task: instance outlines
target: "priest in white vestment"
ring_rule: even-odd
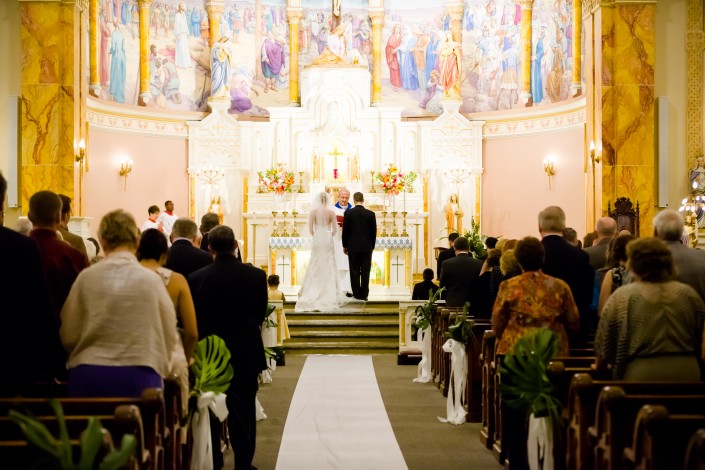
[[[337,234],[334,236],[335,248],[335,259],[338,278],[338,287],[341,292],[348,294],[352,293],[350,277],[349,264],[347,256],[343,251],[342,242],[342,230],[338,230]],[[335,211],[339,227],[342,227],[343,217],[345,211],[353,207],[349,202],[350,192],[347,188],[340,188],[338,195],[338,202],[334,205],[333,210]]]

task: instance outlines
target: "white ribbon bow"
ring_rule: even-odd
[[[431,349],[431,335],[430,328],[427,327],[426,329],[418,330],[418,334],[422,336],[421,343],[422,358],[418,365],[417,378],[413,379],[413,382],[424,383],[428,383],[431,379],[430,363]]]
[[[452,339],[448,339],[442,347],[443,351],[451,353],[451,370],[449,380],[453,387],[449,389],[447,399],[447,419],[437,417],[442,422],[447,422],[457,425],[462,424],[466,422],[466,412],[462,404],[462,400],[464,395],[467,382],[467,373],[468,369],[465,348],[465,344],[456,341]]]
[[[547,417],[536,418],[532,413],[529,420],[527,443],[527,456],[530,470],[554,469],[553,452],[553,432],[551,418]]]
[[[197,408],[192,418],[193,442],[191,470],[213,470],[212,443],[210,425],[210,419],[208,411],[209,408],[221,422],[228,416],[228,411],[226,403],[226,394],[222,393],[206,392],[199,397],[197,403]]]

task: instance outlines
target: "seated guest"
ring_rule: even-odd
[[[607,254],[606,269],[600,289],[599,297],[598,312],[600,315],[609,297],[615,290],[623,285],[627,272],[626,264],[627,260],[626,245],[635,238],[629,234],[625,235],[620,235],[611,239],[607,249]]]
[[[163,388],[163,377],[170,376],[170,367],[178,338],[174,305],[160,278],[151,271],[140,265],[135,255],[138,239],[138,228],[132,215],[120,209],[107,213],[101,220],[98,229],[98,237],[106,258],[81,272],[75,282],[61,312],[61,339],[68,353],[69,396],[88,397],[139,397],[144,389],[152,387]]]
[[[568,337],[566,329],[577,330],[579,326],[578,310],[569,287],[564,281],[544,274],[541,270],[544,259],[544,249],[540,241],[533,237],[526,237],[518,242],[514,253],[523,273],[501,283],[493,309],[492,320],[493,329],[498,337],[496,354],[506,354],[510,351],[518,339],[531,330],[543,327],[549,328],[557,334],[559,346],[559,355],[568,355],[569,349]]]
[[[433,281],[434,274],[432,268],[425,268],[422,275],[423,277],[423,281],[415,284],[413,289],[412,296],[412,300],[430,300],[429,291],[431,291],[431,295],[435,294],[439,288]]]
[[[630,241],[627,246],[627,264],[633,281],[619,288],[610,296],[602,312],[595,340],[595,351],[598,368],[610,367],[615,380],[651,381],[696,381],[701,379],[699,360],[703,338],[703,323],[705,319],[705,304],[693,288],[676,280],[672,254],[664,242],[654,237]]]
[[[201,249],[208,252],[209,251],[208,244],[208,234],[211,229],[220,224],[220,219],[217,213],[209,212],[204,214],[201,218],[201,223],[199,229],[202,236],[200,246]]]
[[[268,276],[267,280],[268,288],[268,300],[282,301],[283,302],[285,301],[285,297],[283,293],[279,289],[280,279],[278,275],[274,274]]]
[[[467,238],[463,237],[457,237],[454,243],[455,256],[443,262],[443,266],[441,272],[440,287],[446,287],[443,297],[446,301],[446,306],[455,308],[464,306],[467,300],[471,302],[471,309],[476,303],[476,299],[479,293],[478,281],[483,261],[473,258],[469,253],[469,242]],[[475,315],[471,310],[470,314]]]
[[[186,278],[182,275],[164,267],[168,254],[169,248],[166,238],[162,232],[154,228],[150,228],[141,233],[137,251],[137,257],[141,265],[156,272],[161,277],[174,304],[178,321],[182,328],[181,333],[184,350],[187,358],[192,358],[198,340],[197,321],[192,296]]]
[[[451,232],[448,237],[449,248],[444,250],[439,253],[437,261],[437,268],[436,275],[437,279],[441,278],[442,265],[444,261],[449,259],[455,256],[455,252],[453,246],[454,242],[459,236],[459,234],[455,232]]]

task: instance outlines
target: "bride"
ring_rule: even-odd
[[[322,192],[314,196],[309,216],[309,230],[312,236],[311,247],[311,255],[295,307],[296,312],[307,311],[337,309],[347,300],[344,294],[338,290],[336,260],[334,249],[334,238],[338,229],[335,213],[330,207],[330,197],[328,193]]]

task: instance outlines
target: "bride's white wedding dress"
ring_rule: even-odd
[[[338,289],[336,260],[334,238],[338,229],[335,213],[326,207],[320,207],[311,211],[309,215],[309,230],[312,235],[311,248],[311,253],[308,265],[295,307],[295,311],[324,311],[338,308],[348,301],[343,292]]]

